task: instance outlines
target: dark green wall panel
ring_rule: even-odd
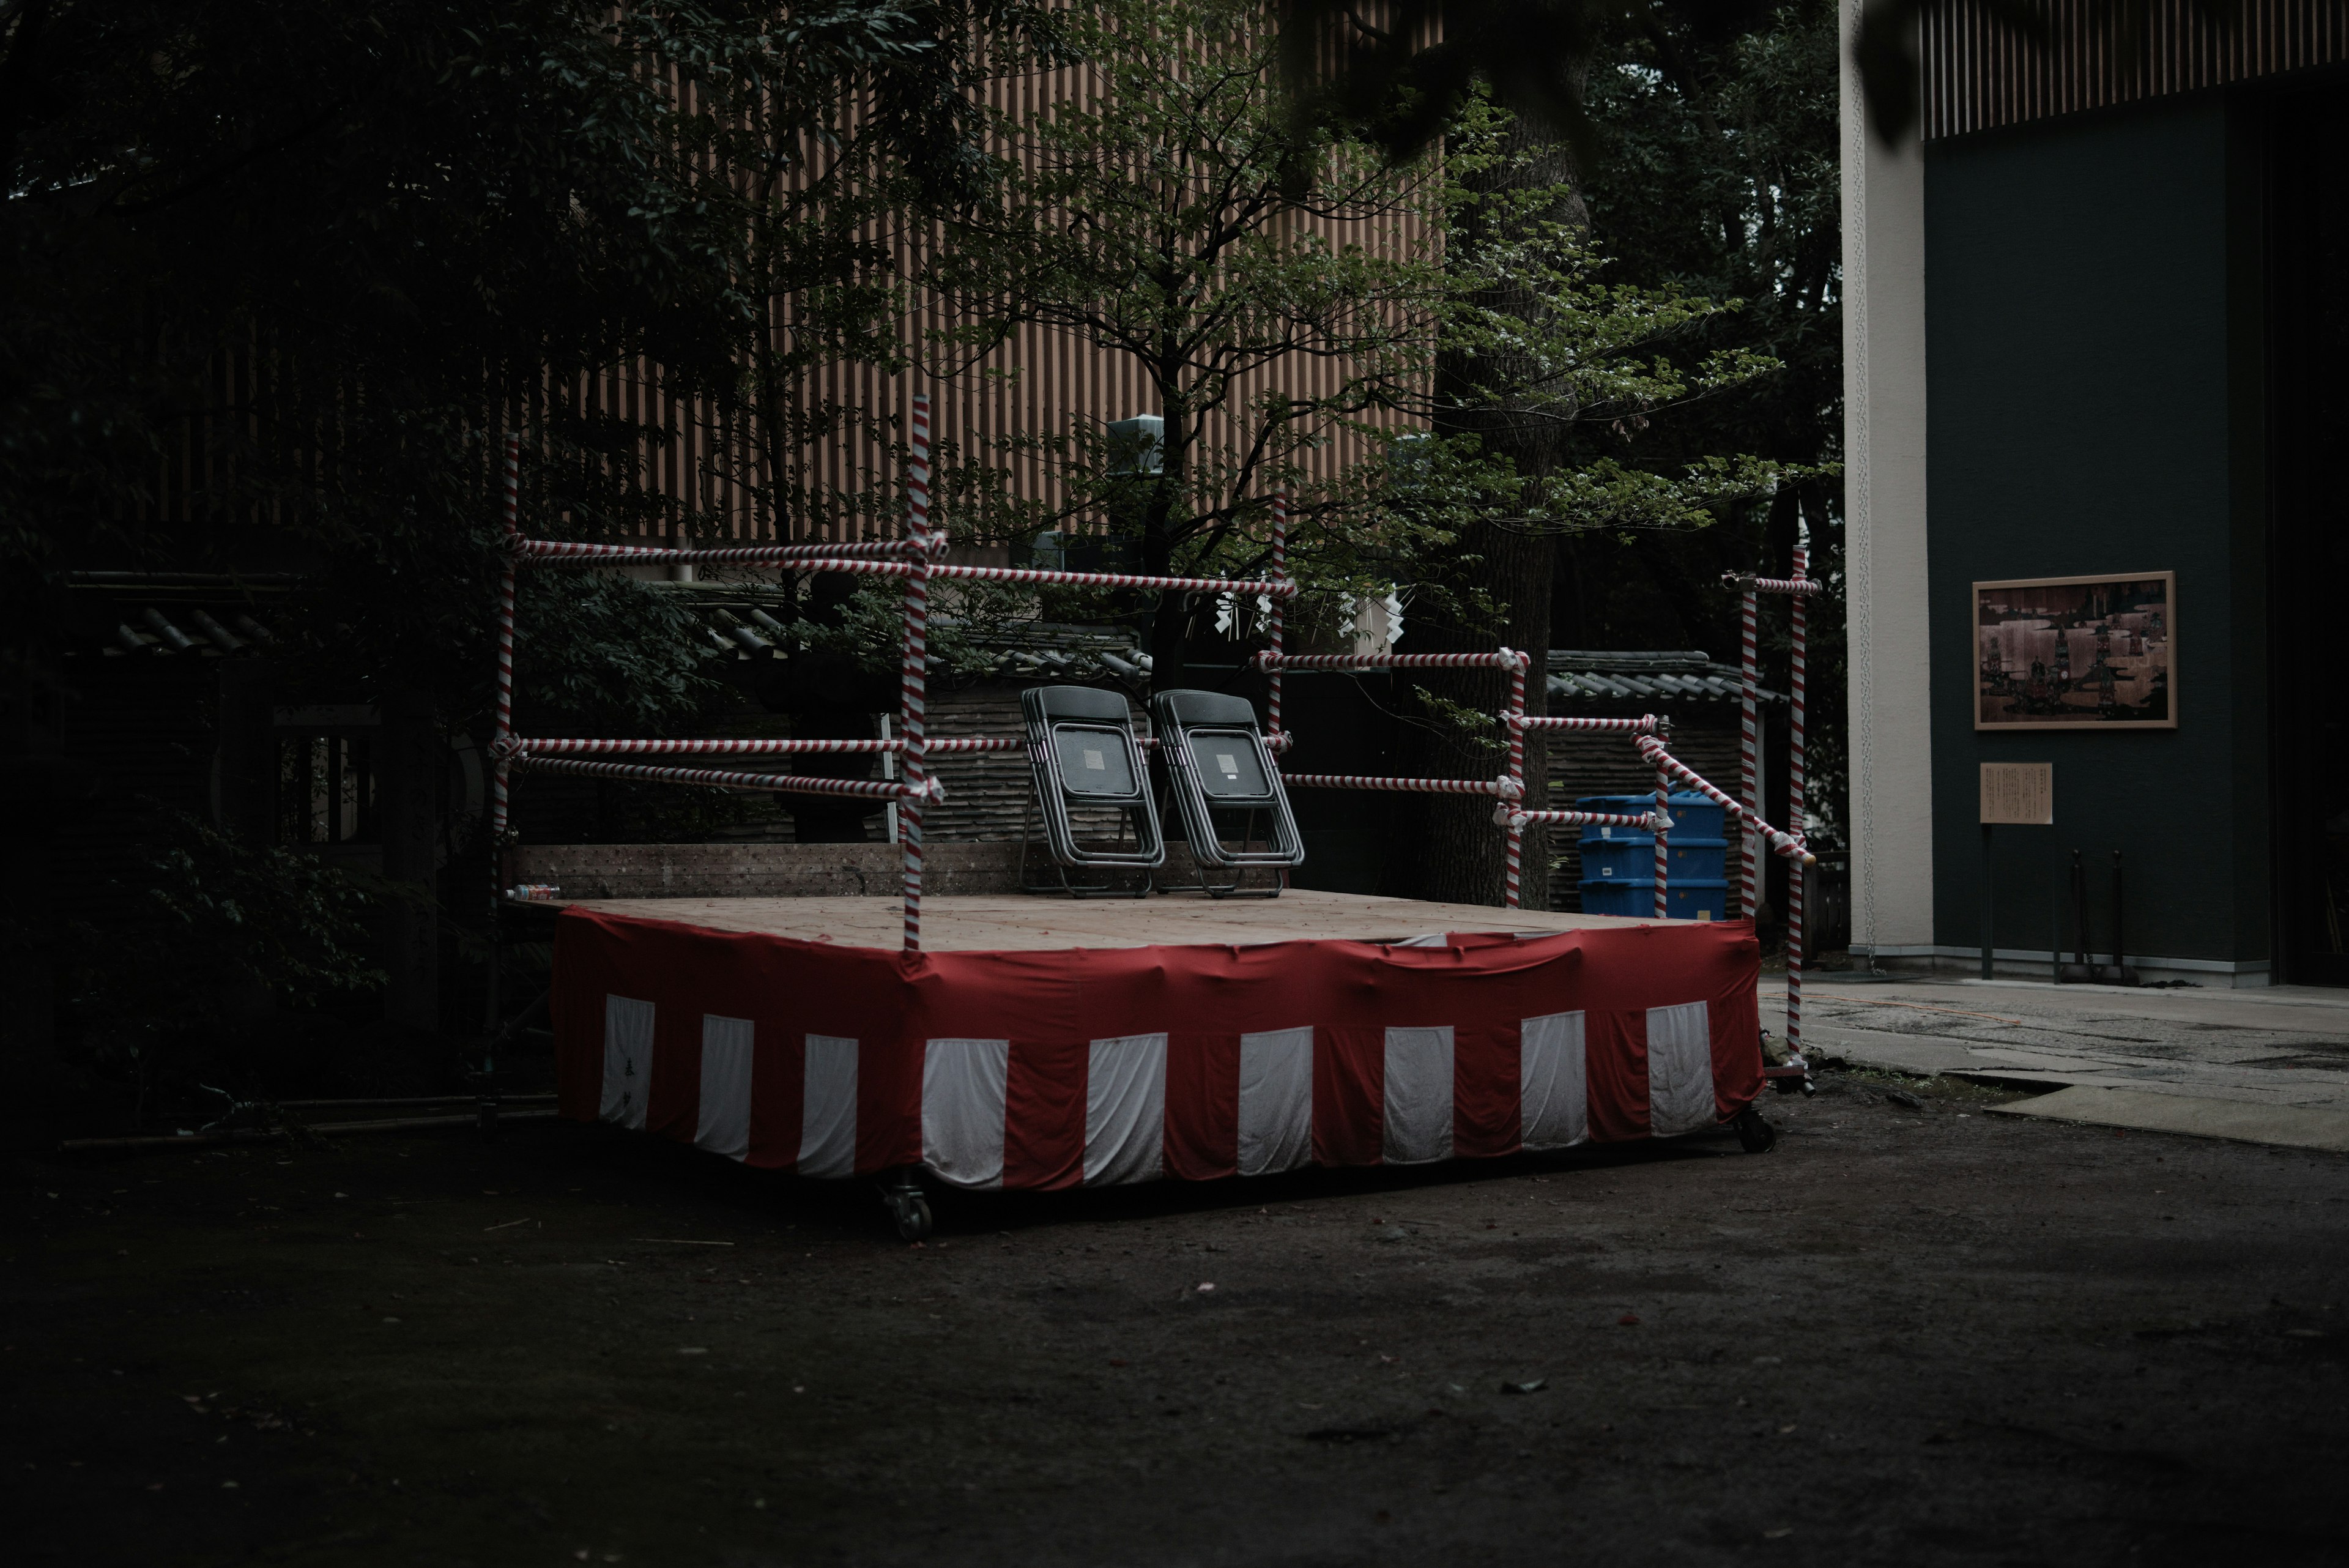
[[[1926,193],[1936,941],[1968,946],[1980,940],[1982,851],[1975,808],[1980,762],[2052,760],[2056,770],[2056,826],[2000,830],[1996,862],[1999,947],[2044,950],[2054,939],[2054,897],[2071,848],[2089,850],[2097,942],[2107,942],[2110,850],[2125,851],[2128,872],[2127,945],[2132,953],[2242,961],[2267,958],[2268,892],[2259,164],[2254,137],[2216,95],[1940,142],[1929,152]],[[2176,570],[2175,732],[1977,733],[1971,725],[1975,653],[1970,584],[1980,579]]]

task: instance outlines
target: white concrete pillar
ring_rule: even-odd
[[[1841,91],[1848,652],[1853,853],[1853,947],[1886,959],[1923,954],[1933,943],[1929,588],[1927,560],[1927,414],[1923,161],[1916,141],[1888,150],[1868,126],[1849,49],[1862,0],[1844,0]]]

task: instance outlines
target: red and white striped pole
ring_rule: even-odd
[[[515,635],[520,433],[509,433],[503,448],[502,496],[502,533],[496,643],[496,665],[493,728],[490,750],[492,761],[490,826],[494,878],[502,879],[495,868],[506,837],[509,815],[510,754],[512,732],[513,665]]]
[[[1271,599],[1269,635],[1273,659],[1267,662],[1268,676],[1268,713],[1269,733],[1267,743],[1277,756],[1287,750],[1290,742],[1283,723],[1283,656],[1285,652],[1285,596],[1276,595]],[[1288,503],[1287,493],[1281,490],[1272,496],[1271,576],[1284,584],[1288,580],[1287,529]]]
[[[1797,840],[1806,839],[1806,739],[1807,593],[1799,590],[1791,594],[1791,701],[1787,822]],[[1799,861],[1789,867],[1786,931],[1787,1010],[1786,1041],[1789,1051],[1800,1055],[1806,865]],[[1800,524],[1792,560],[1792,577],[1798,585],[1808,581],[1809,555],[1806,526]]]
[[[1510,698],[1503,718],[1508,743],[1507,782],[1514,787],[1514,800],[1523,805],[1526,750],[1524,719],[1526,712],[1526,673],[1531,661],[1529,655],[1503,648],[1498,651],[1510,661]],[[1510,909],[1520,909],[1524,824],[1514,815],[1507,821],[1505,881],[1505,905]]]
[[[909,441],[907,538],[923,545],[907,576],[904,603],[905,640],[901,689],[902,775],[907,791],[898,808],[904,909],[904,951],[919,952],[923,882],[923,815],[926,799],[926,716],[927,593],[931,567],[942,542],[932,538],[929,531],[931,402],[927,393],[916,393],[911,401]]]
[[[481,1068],[485,1079],[494,1070],[495,1042],[500,1031],[501,913],[505,878],[504,851],[510,815],[510,779],[512,767],[513,664],[516,609],[516,575],[519,558],[518,500],[520,431],[509,432],[503,449],[501,562],[497,618],[495,690],[491,758],[489,948],[484,978],[484,1049]],[[483,1101],[484,1127],[488,1127],[492,1103]]]
[[[1741,615],[1741,718],[1740,803],[1755,817],[1762,815],[1758,769],[1757,593],[1750,585],[1743,593]],[[1758,853],[1751,834],[1741,826],[1739,846],[1740,904],[1737,913],[1745,918],[1757,918],[1759,907],[1757,888]]]
[[[1655,771],[1654,810],[1657,825],[1653,830],[1653,916],[1660,919],[1669,918],[1669,813],[1670,776],[1661,766]],[[1660,738],[1667,736],[1669,721],[1659,719],[1655,727]]]

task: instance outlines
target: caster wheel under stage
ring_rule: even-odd
[[[881,1196],[901,1237],[910,1242],[923,1240],[933,1231],[934,1220],[930,1208],[915,1175],[908,1171],[883,1184]]]
[[[1773,1150],[1777,1140],[1777,1134],[1774,1127],[1756,1111],[1750,1106],[1737,1114],[1733,1123],[1742,1147],[1748,1154],[1763,1154]]]

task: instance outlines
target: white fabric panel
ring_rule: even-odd
[[[1452,1026],[1433,1027],[1391,1027],[1385,1031],[1382,1106],[1382,1158],[1388,1164],[1413,1164],[1449,1159],[1453,1155],[1454,1126],[1454,1034]]]
[[[1521,1025],[1521,1140],[1527,1150],[1565,1147],[1586,1140],[1588,1135],[1585,1014],[1577,1011],[1523,1020]]]
[[[858,1040],[809,1033],[804,1040],[802,1128],[797,1168],[800,1174],[822,1178],[847,1178],[855,1173],[858,1122]]]
[[[639,1130],[645,1126],[653,1057],[656,1008],[651,1002],[607,994],[605,1051],[600,1119]]]
[[[751,1093],[754,1025],[752,1021],[704,1014],[700,1071],[699,1110],[696,1140],[697,1146],[739,1160],[747,1156]]]
[[[1717,1125],[1707,1003],[1699,1002],[1647,1010],[1647,1025],[1650,1117],[1654,1137],[1676,1136]]]
[[[1084,1180],[1089,1185],[1138,1182],[1156,1179],[1163,1174],[1167,1034],[1160,1033],[1092,1041],[1087,1082]]]
[[[926,1042],[923,1075],[922,1117],[924,1161],[943,1181],[968,1189],[1000,1187],[1006,1138],[1009,1040],[936,1039]]]
[[[1311,1156],[1313,1029],[1308,1026],[1242,1035],[1238,1088],[1237,1170],[1240,1175],[1257,1175],[1298,1168],[1308,1163]]]

